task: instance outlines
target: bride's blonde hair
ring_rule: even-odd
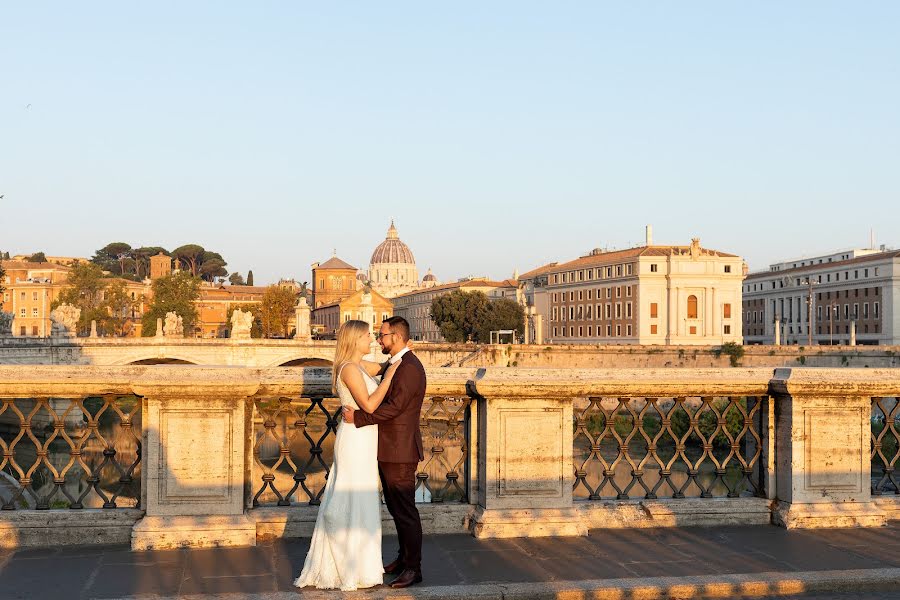
[[[349,320],[340,325],[337,331],[335,357],[333,365],[332,380],[332,391],[337,396],[337,383],[341,366],[350,360],[354,354],[358,338],[364,334],[369,332],[369,326],[366,322],[359,320]]]

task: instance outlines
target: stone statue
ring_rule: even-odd
[[[72,337],[77,335],[77,324],[80,318],[82,310],[70,304],[62,304],[52,311],[50,315],[52,323],[52,336],[67,336]]]
[[[163,332],[165,337],[184,337],[183,318],[173,311],[166,313]]]
[[[11,334],[12,329],[13,313],[0,311],[0,335],[7,335]]]
[[[254,317],[252,313],[237,309],[233,311],[231,319],[231,330],[230,337],[233,339],[250,339]]]

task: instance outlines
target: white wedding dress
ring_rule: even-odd
[[[357,428],[341,418],[337,430],[334,448],[334,459],[319,509],[309,551],[301,573],[294,583],[296,587],[314,586],[320,589],[337,589],[348,591],[383,584],[381,513],[377,459],[378,425]],[[337,389],[341,404],[360,410],[348,389],[338,375]],[[363,370],[363,375],[369,395],[377,388],[377,382]],[[358,368],[347,363],[340,368]]]

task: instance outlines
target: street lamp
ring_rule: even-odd
[[[812,332],[814,324],[814,301],[813,286],[817,284],[811,276],[807,276],[806,283],[808,287],[807,301],[808,313],[808,320],[807,324],[808,328],[808,345],[812,347]]]

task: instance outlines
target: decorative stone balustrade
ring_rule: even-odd
[[[897,483],[900,371],[869,369],[583,369],[431,368],[422,422],[427,459],[419,467],[417,494],[426,533],[470,531],[478,537],[585,535],[589,528],[770,523],[791,527],[875,526],[900,516],[900,494]],[[131,542],[134,549],[252,544],[262,537],[310,535],[330,464],[339,408],[331,393],[329,369],[162,366],[98,367],[17,366],[0,368],[0,546]]]

